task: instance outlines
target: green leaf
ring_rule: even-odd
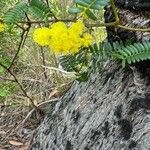
[[[3,67],[0,67],[0,73],[3,73],[5,70]]]
[[[69,8],[69,12],[72,13],[80,13],[84,11],[84,8],[79,7],[75,7],[73,8]]]
[[[88,76],[89,76],[88,72],[85,72],[78,74],[78,78],[76,80],[80,82],[86,82],[88,80]]]
[[[10,95],[9,91],[5,90],[6,89],[1,89],[0,92],[0,97],[5,97]]]
[[[5,23],[9,23],[14,24],[20,21],[25,17],[25,13],[28,11],[28,7],[26,3],[20,3],[16,5],[4,15],[4,21]]]
[[[87,9],[85,12],[86,15],[91,19],[95,21],[96,19],[97,21],[97,18],[91,10]]]
[[[90,5],[86,2],[82,0],[75,0],[75,4],[76,3],[82,6],[87,7]]]
[[[89,9],[93,9],[98,10],[103,9],[103,7],[107,5],[109,1],[110,0],[75,0],[76,3],[80,5]]]
[[[111,0],[98,0],[94,2],[94,5],[100,5],[102,7],[106,6],[109,2]]]
[[[120,59],[124,60],[125,59],[124,56],[117,53],[113,53],[112,55],[113,59]]]
[[[48,18],[46,17],[52,17],[53,15],[50,8],[44,3],[42,1],[36,0],[31,0],[29,7],[29,11],[30,11],[32,16],[37,19],[42,19],[43,20]]]
[[[115,59],[122,60],[122,64],[124,68],[126,63],[130,64],[145,60],[149,60],[150,58],[150,44],[149,44],[150,42],[148,41],[144,41],[142,42],[140,44],[140,42],[132,44],[133,45],[127,45],[117,51],[114,52],[113,55]]]

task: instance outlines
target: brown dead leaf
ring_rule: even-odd
[[[38,106],[38,102],[39,101],[35,100],[33,101],[35,106]]]
[[[53,97],[57,97],[61,94],[60,93],[57,89],[54,89],[49,95],[49,99]]]
[[[4,149],[0,147],[0,150],[7,150],[5,149]]]
[[[21,150],[28,150],[29,146],[27,145],[23,145],[18,149]]]
[[[9,140],[9,143],[12,145],[16,146],[20,146],[25,145],[23,143],[15,140]]]
[[[31,141],[29,141],[27,142],[18,149],[20,150],[28,150],[31,143]]]

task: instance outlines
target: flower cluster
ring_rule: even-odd
[[[5,26],[1,21],[0,23],[0,32],[3,32],[5,30]]]
[[[81,22],[72,23],[68,28],[64,22],[58,22],[53,24],[52,25],[50,28],[43,27],[35,29],[34,33],[33,34],[33,40],[37,43],[42,46],[49,46],[55,53],[60,54],[69,54],[67,53],[73,54],[77,52],[78,52],[81,47],[87,47],[92,44],[93,40],[92,36],[88,33],[85,32],[85,27],[83,23]]]

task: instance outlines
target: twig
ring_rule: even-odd
[[[31,27],[31,23],[29,23],[28,22],[28,27],[26,29],[26,33],[22,43],[22,49],[24,45],[29,32]],[[30,22],[30,20],[27,14],[25,13],[27,20]]]
[[[11,68],[7,68],[4,64],[0,63],[0,67],[1,66],[5,69],[6,69],[7,72],[14,78],[14,82],[16,82],[20,88],[26,98],[27,97],[29,99],[32,105],[35,109],[37,109],[36,105],[35,105],[33,100],[30,96],[29,97],[27,93],[21,84],[18,80],[16,76],[10,69]]]
[[[17,26],[23,30],[25,30],[25,28],[16,23]]]
[[[43,47],[40,47],[41,56],[42,62],[43,65],[46,66],[45,57],[44,51]],[[42,89],[43,89],[42,92],[43,90],[42,94],[43,100],[45,100],[47,96],[47,92],[45,90],[45,83]],[[44,81],[47,82],[47,77],[48,79],[47,75],[47,71],[46,68],[41,68],[43,69]]]
[[[43,67],[48,69],[57,71],[67,74],[75,74],[75,72],[68,72],[64,70],[57,68],[53,67],[49,67],[41,65],[41,67]]]
[[[46,65],[45,56],[43,47],[40,47],[42,60],[42,63],[45,67]],[[44,67],[43,69],[45,80],[47,80],[47,76],[46,69]]]
[[[111,5],[114,16],[116,21],[115,20],[115,24],[119,24],[120,20],[118,14],[115,4],[114,0],[111,0]]]
[[[47,6],[50,7],[48,0],[46,0]]]
[[[24,39],[23,39],[21,47],[23,48],[26,40],[31,27],[32,26],[28,26],[28,27],[24,36]]]
[[[3,77],[4,76],[0,76],[0,80],[4,80],[8,81],[15,82],[15,80]]]
[[[67,22],[75,22],[75,20],[71,19],[61,19],[55,20],[57,19],[55,19],[48,20],[48,23],[53,23],[58,21]],[[38,21],[29,21],[31,22],[27,21],[21,21],[17,23],[20,23],[23,24],[21,23],[26,24],[30,23],[33,24],[37,24],[44,23],[45,25],[45,21],[40,20]]]
[[[21,36],[21,39],[16,53],[13,59],[12,60],[11,65],[10,63],[9,69],[12,67],[18,55],[21,48],[23,42],[24,36],[26,30],[23,29]]]
[[[39,107],[45,104],[58,101],[58,98],[54,98],[56,99],[52,99],[47,101],[41,102],[41,103],[36,106]],[[21,125],[23,125],[31,115],[35,110],[35,108],[33,108],[27,115],[24,119],[20,124]]]
[[[23,47],[28,34],[31,27],[30,19],[28,17],[26,13],[25,14],[28,21],[28,27],[26,29],[19,25],[20,24],[15,24],[22,29],[21,39],[19,45],[17,49],[17,51],[13,59],[12,60],[11,65],[10,63],[9,69],[12,67],[20,51],[21,47]]]
[[[58,68],[45,66],[43,65],[27,65],[29,66],[42,67],[52,70],[58,71],[63,73],[66,74],[73,74],[74,76],[75,72],[68,72],[64,70]]]
[[[15,129],[12,129],[14,130],[10,132],[12,133],[9,133],[9,135],[8,134],[6,138],[9,136],[17,130],[24,125],[24,124],[29,118],[36,109],[34,107],[21,122],[17,125]],[[52,100],[45,101],[37,105],[37,107],[39,107],[45,104],[58,101],[58,98],[54,98],[56,99],[50,99]]]
[[[145,28],[134,28],[121,25],[118,25],[115,27],[120,28],[131,31],[140,32],[150,32],[150,28],[145,29],[147,28],[143,29]]]

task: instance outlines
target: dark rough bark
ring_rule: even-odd
[[[150,27],[150,1],[148,0],[127,0],[116,0],[116,3],[117,5],[120,9],[119,13],[121,24],[124,25],[132,27],[137,27],[141,28],[145,27]],[[149,40],[150,38],[149,32],[129,32],[129,31],[118,28],[113,28],[111,27],[106,29],[108,29],[108,38],[110,42],[118,41],[122,40],[120,41],[128,42],[128,40],[135,42],[138,41]],[[105,13],[105,20],[106,22],[115,21],[115,20],[112,13],[111,14],[111,9],[112,8],[108,7],[106,12]],[[145,8],[141,8],[142,5]],[[145,6],[146,4],[146,8]],[[148,11],[147,9],[148,7]]]
[[[104,69],[101,73],[91,74],[88,82],[82,83],[74,82],[70,90],[64,94],[55,107],[53,112],[49,113],[45,118],[43,122],[36,131],[30,149],[35,150],[128,150],[132,149],[137,150],[150,150],[150,75],[149,62],[139,63],[134,66],[123,69],[113,62],[108,60],[105,65]],[[137,12],[129,11],[126,6],[125,9],[121,8],[120,14],[124,14],[126,12],[128,17],[126,17],[131,24],[135,27],[134,20],[135,18],[143,19],[137,23],[139,24],[143,23],[144,20],[148,22],[149,19],[147,15],[141,17]],[[126,33],[128,39],[134,35],[135,40],[150,39],[150,33],[135,33],[128,34]],[[109,36],[109,40],[116,40],[112,34],[120,38],[125,38],[123,34],[118,34],[127,31],[116,30],[108,28]],[[145,26],[149,26],[146,22]],[[149,4],[149,1],[144,0]],[[141,15],[146,12],[144,11]],[[110,20],[108,13],[107,15]],[[132,18],[133,24],[131,21]],[[144,67],[140,66],[144,65]]]

